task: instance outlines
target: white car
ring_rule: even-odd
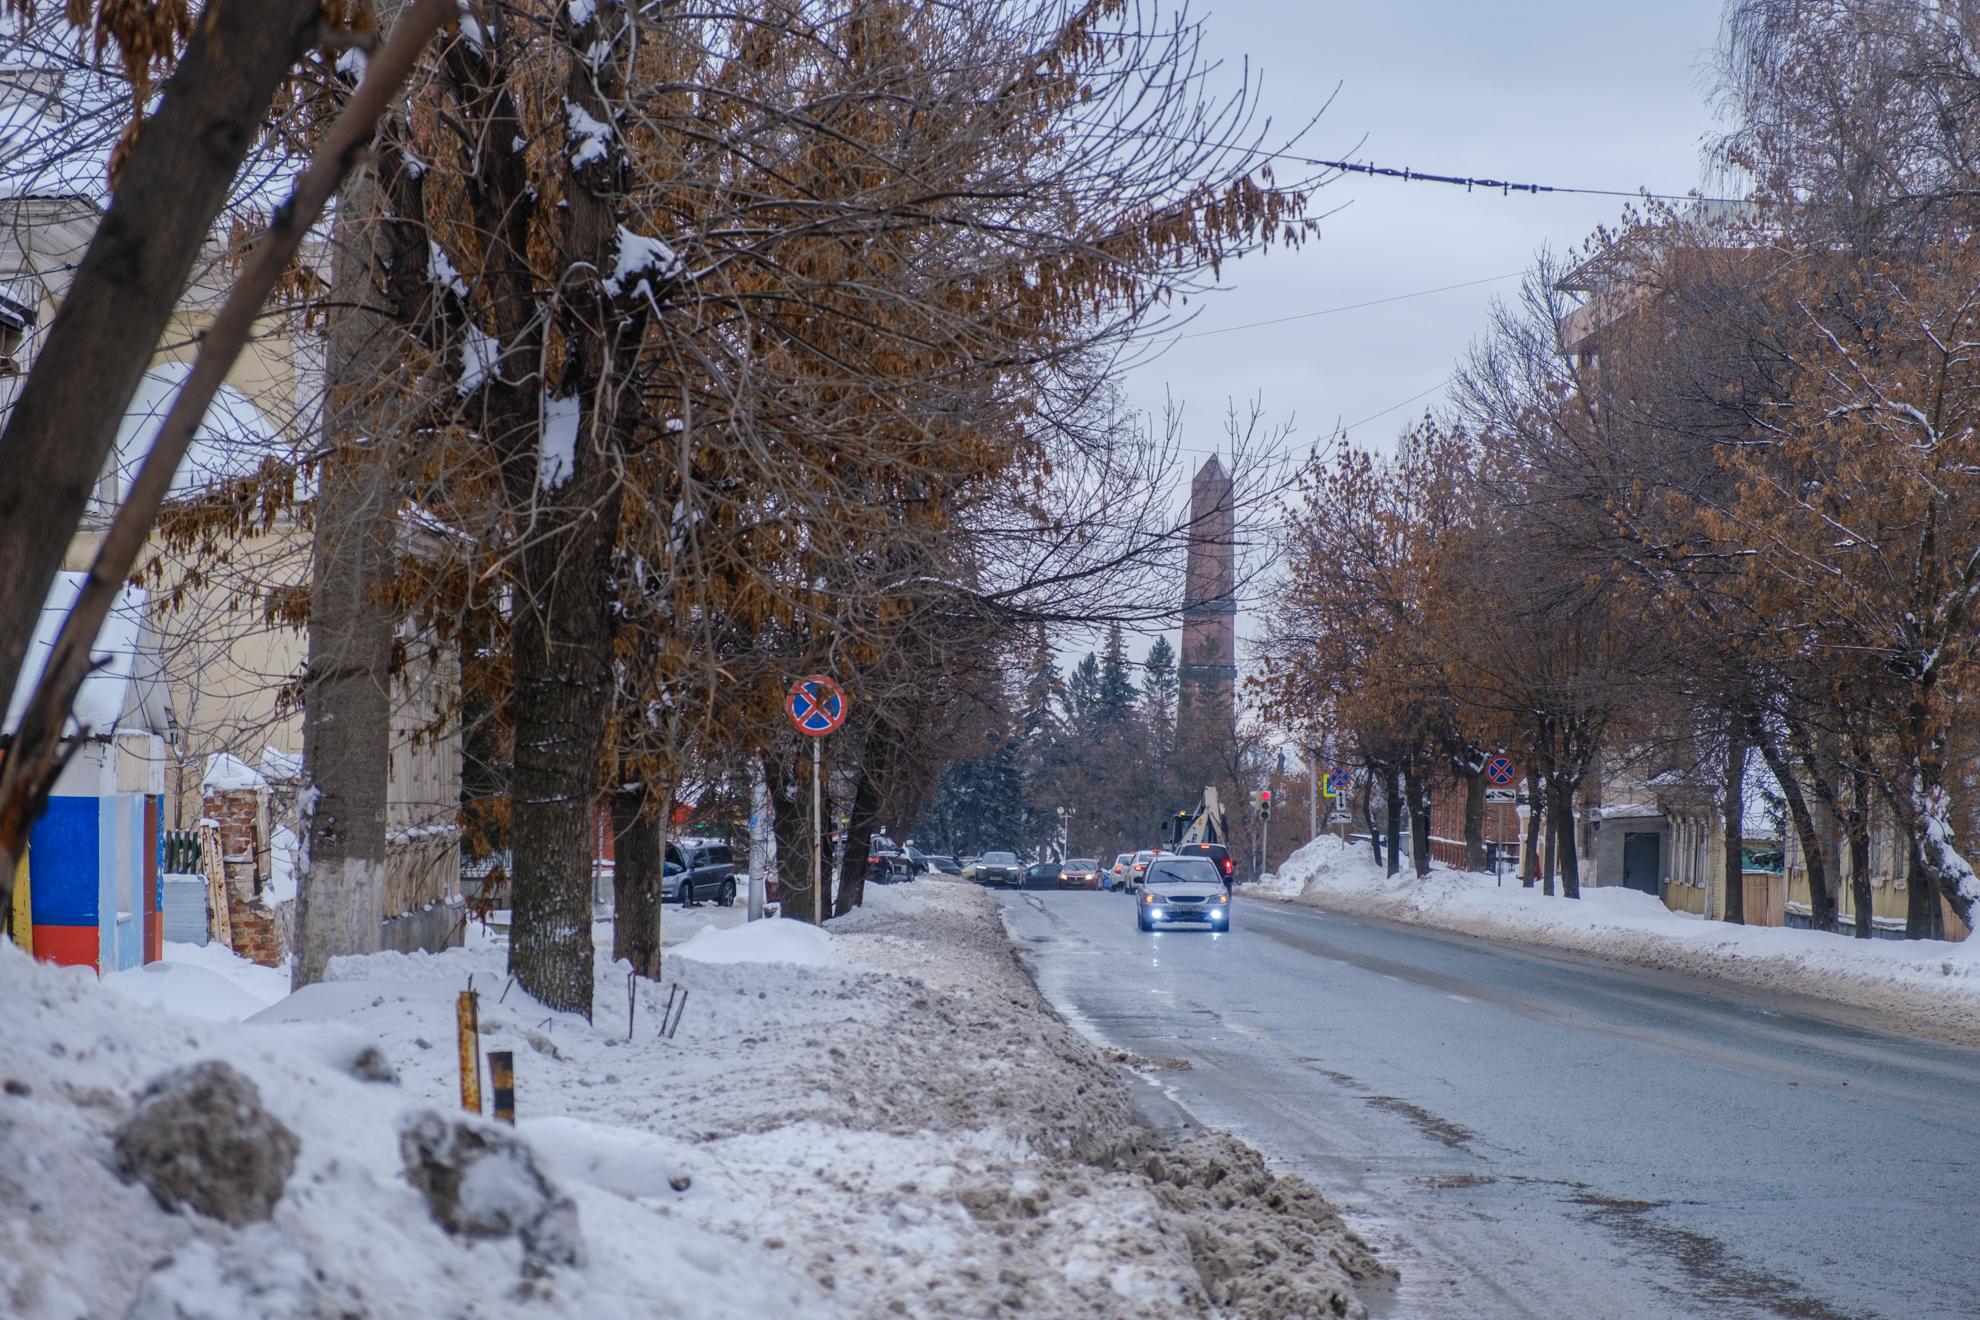
[[[1159,858],[1170,856],[1166,851],[1159,849],[1139,851],[1133,854],[1126,874],[1127,888],[1132,892],[1137,891],[1142,883],[1144,875],[1154,861]]]
[[[1165,926],[1181,924],[1201,925],[1212,931],[1224,931],[1230,928],[1231,897],[1224,887],[1221,869],[1209,858],[1186,856],[1161,856],[1151,862],[1142,879],[1136,903],[1138,929],[1145,932]]]
[[[1105,875],[1105,887],[1111,891],[1121,890],[1129,887],[1131,879],[1134,853],[1120,853]]]

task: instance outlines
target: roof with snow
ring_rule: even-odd
[[[72,736],[85,727],[92,736],[106,738],[117,732],[135,731],[170,736],[172,720],[157,639],[147,616],[148,593],[128,585],[121,590],[91,649],[95,666],[82,683],[64,732]],[[18,682],[9,700],[3,732],[13,734],[44,671],[57,634],[81,588],[85,573],[60,573],[39,614]]]
[[[240,390],[223,384],[215,395],[171,484],[169,497],[189,496],[219,483],[252,475],[266,458],[284,455],[288,448],[258,408]],[[160,363],[146,370],[121,422],[107,473],[112,479],[104,493],[106,500],[118,504],[124,499],[167,414],[192,371],[190,363]]]

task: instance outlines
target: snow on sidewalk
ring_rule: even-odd
[[[1374,863],[1367,847],[1324,835],[1292,854],[1278,871],[1240,888],[1245,894],[1559,948],[1645,966],[1717,977],[1765,989],[1821,996],[1890,1016],[1891,1024],[1966,1043],[1980,1043],[1980,938],[1962,942],[1869,940],[1810,930],[1735,925],[1672,911],[1650,895],[1615,886],[1584,887],[1579,901],[1550,896],[1510,878],[1501,886],[1492,875],[1436,867],[1422,880],[1407,869],[1392,878]]]
[[[569,1317],[1364,1315],[1350,1284],[1379,1268],[1309,1187],[1269,1174],[1255,1153],[1223,1137],[1165,1150],[1134,1120],[1122,1076],[1047,1011],[1014,959],[988,896],[969,885],[928,881],[870,890],[867,907],[821,931],[771,921],[744,927],[724,909],[671,925],[665,984],[630,982],[623,964],[597,962],[593,1021],[550,1011],[507,982],[501,938],[475,926],[466,947],[439,954],[378,954],[332,961],[329,980],[280,999],[243,1022],[220,1021],[266,982],[197,957],[105,987],[87,972],[46,966],[0,946],[0,989],[15,1018],[0,1048],[0,1195],[10,1250],[0,1254],[0,1313],[25,1317]],[[514,1051],[519,1132],[550,1183],[574,1201],[581,1259],[530,1278],[516,1237],[468,1239],[443,1232],[405,1176],[399,1132],[414,1113],[458,1113],[453,1006],[471,976],[480,997],[481,1048]],[[116,1174],[111,1138],[145,1084],[177,1066],[222,1059],[257,1084],[262,1105],[299,1137],[298,1159],[269,1221],[237,1227],[160,1205]],[[657,1036],[669,990],[687,996],[677,1036]]]

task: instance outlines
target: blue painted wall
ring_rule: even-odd
[[[51,797],[44,815],[30,828],[30,851],[32,871],[31,900],[33,923],[63,926],[96,926],[99,922],[101,887],[102,799],[90,797]]]

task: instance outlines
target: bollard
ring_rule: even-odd
[[[488,1060],[492,1093],[493,1115],[496,1121],[514,1125],[515,1121],[513,1062],[513,1051],[488,1051]]]
[[[461,992],[457,1001],[457,1027],[459,1054],[461,1103],[464,1109],[478,1115],[482,1112],[479,1065],[477,994],[470,988]]]

